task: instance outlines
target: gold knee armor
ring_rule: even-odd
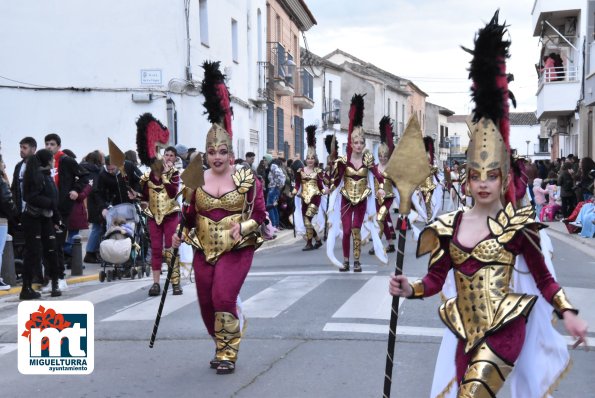
[[[241,338],[240,321],[232,314],[227,312],[215,312],[215,325],[216,355],[217,360],[222,361],[230,361],[234,363],[236,362]]]
[[[460,398],[494,398],[504,383],[509,374],[511,373],[513,366],[507,363],[491,350],[485,342],[478,347],[477,351],[472,358],[460,386],[457,397]]]
[[[355,260],[359,260],[361,252],[361,233],[359,228],[353,228],[352,230],[353,242],[353,248],[354,258]]]
[[[313,218],[318,212],[318,207],[312,203],[308,205],[306,212],[306,217]]]
[[[306,229],[306,233],[305,235],[308,242],[313,238],[314,232],[313,226],[311,222],[311,216],[310,218],[307,214],[304,218],[304,225]]]
[[[176,285],[176,286],[180,284],[180,270],[179,255],[177,255],[174,263],[170,281],[171,281],[172,285]],[[170,248],[165,250],[164,248],[163,257],[169,268],[171,264],[174,249]]]
[[[377,214],[377,220],[382,229],[382,226],[383,224],[386,219],[388,212],[388,210],[386,206],[382,205],[378,211]]]

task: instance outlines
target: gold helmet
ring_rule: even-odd
[[[503,188],[507,188],[506,200],[511,202],[514,197],[514,187],[509,176],[510,170],[510,156],[509,135],[510,131],[509,116],[509,98],[517,106],[513,95],[508,89],[508,84],[512,79],[512,75],[506,75],[506,60],[509,56],[510,41],[503,40],[503,36],[507,31],[507,25],[498,23],[499,11],[496,11],[492,19],[484,28],[480,29],[475,39],[473,50],[462,48],[474,56],[470,62],[469,75],[473,82],[472,89],[472,97],[475,103],[472,119],[468,124],[470,131],[470,141],[467,151],[466,171],[468,176],[471,169],[478,171],[482,180],[487,179],[488,170],[500,169],[503,183]]]
[[[364,98],[365,94],[354,94],[352,98],[349,113],[348,141],[347,146],[347,156],[349,160],[351,157],[352,150],[351,146],[353,141],[358,138],[365,140],[364,130],[362,126],[363,125],[364,107]]]
[[[201,91],[205,98],[204,106],[209,120],[213,124],[208,133],[206,139],[206,150],[211,147],[216,149],[221,145],[227,145],[229,151],[232,151],[232,136],[233,136],[231,119],[233,115],[233,110],[230,103],[230,95],[227,87],[225,84],[225,75],[222,74],[219,68],[220,62],[213,62],[205,61],[202,66],[204,70],[204,77],[201,86]]]

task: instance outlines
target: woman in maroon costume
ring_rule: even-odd
[[[340,207],[342,228],[343,232],[342,243],[344,262],[340,272],[349,272],[350,244],[351,235],[353,238],[354,272],[362,272],[360,260],[361,248],[361,229],[366,211],[368,197],[372,192],[368,179],[368,173],[372,172],[381,185],[378,194],[382,199],[384,195],[383,184],[385,179],[378,170],[372,154],[365,150],[365,142],[364,131],[362,126],[364,105],[363,96],[355,94],[352,98],[349,114],[350,124],[349,122],[347,156],[338,158],[334,170],[333,187],[337,187],[343,182],[341,190],[341,203]]]
[[[503,60],[507,57],[509,43],[501,40],[506,27],[498,24],[498,12],[493,19],[478,35],[470,71],[474,81],[474,97],[476,104],[467,156],[467,194],[473,197],[475,204],[469,211],[458,210],[441,216],[423,231],[418,242],[418,256],[431,252],[428,274],[421,279],[410,284],[404,275],[392,276],[388,290],[391,294],[411,298],[429,297],[438,293],[443,289],[448,273],[452,268],[456,295],[447,299],[440,307],[439,316],[458,341],[455,354],[456,380],[459,386],[457,397],[495,397],[514,367],[525,343],[527,322],[538,301],[537,290],[553,308],[570,334],[578,339],[578,343],[585,342],[587,326],[567,299],[564,291],[550,273],[541,250],[539,230],[545,227],[535,221],[532,206],[519,209],[513,208],[514,195],[508,195],[509,203],[504,207],[503,203],[511,176],[508,140],[508,88]],[[536,287],[535,293],[521,290],[514,282],[518,269],[517,257],[522,255]],[[490,57],[488,46],[497,42],[494,56]],[[493,80],[484,74],[486,70],[495,70]],[[493,98],[502,98],[503,106],[495,106]],[[494,64],[485,61],[494,59]]]
[[[265,207],[261,185],[250,169],[236,170],[233,166],[231,116],[228,91],[224,83],[224,77],[219,70],[219,63],[204,62],[205,73],[202,88],[209,119],[214,124],[207,135],[206,150],[207,161],[210,167],[204,174],[204,185],[193,192],[189,207],[185,212],[184,239],[196,248],[193,262],[199,304],[204,324],[216,343],[216,356],[210,363],[212,368],[216,368],[219,375],[234,372],[242,333],[237,306],[238,295],[252,263],[254,252],[262,242],[258,228],[265,218]],[[179,247],[181,240],[174,235],[173,246]]]

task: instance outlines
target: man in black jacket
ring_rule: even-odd
[[[96,210],[102,217],[105,220],[108,208],[123,203],[134,203],[140,188],[140,181],[134,171],[134,166],[130,161],[125,161],[124,166],[125,176],[123,176],[119,169],[114,165],[110,165],[109,156],[105,156],[106,165],[100,172],[97,178],[97,182],[94,184],[92,194]],[[97,214],[90,215],[89,217],[96,218]]]
[[[45,136],[45,148],[53,153],[55,161],[55,168],[53,176],[55,182],[58,189],[58,208],[62,221],[63,225],[68,226],[70,214],[77,198],[79,194],[89,182],[88,177],[88,172],[73,159],[61,151],[61,138],[56,134],[49,134]],[[67,236],[67,229],[56,231],[56,247],[58,255],[59,268],[63,276],[65,268],[65,260],[69,263],[69,259],[65,259],[64,251],[64,244]]]
[[[20,148],[20,156],[22,160],[15,166],[11,186],[11,190],[15,204],[20,214],[22,212],[23,208],[22,182],[26,166],[26,161],[27,157],[34,155],[37,149],[37,143],[35,139],[31,137],[25,137],[19,142]]]

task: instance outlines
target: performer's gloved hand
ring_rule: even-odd
[[[408,281],[408,278],[404,275],[397,275],[399,276],[392,275],[389,284],[389,293],[394,296],[406,297],[410,297],[413,292],[411,286]]]

